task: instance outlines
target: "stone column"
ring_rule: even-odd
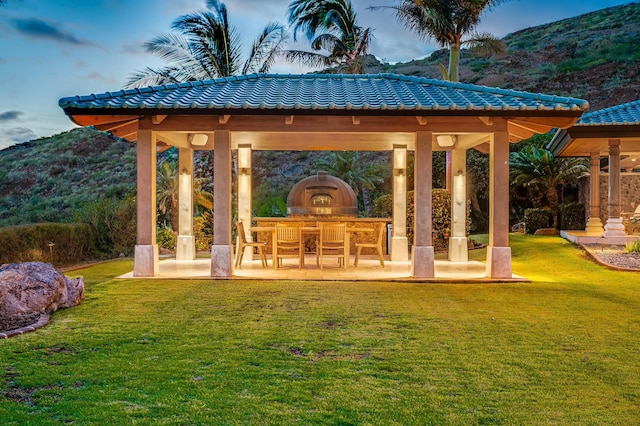
[[[407,149],[405,145],[394,145],[393,154],[393,215],[392,222],[393,231],[391,249],[391,261],[408,261],[408,242],[406,234],[407,220],[407,185],[406,181]]]
[[[194,151],[189,148],[179,148],[179,155],[178,178],[178,192],[179,218],[178,235],[176,245],[176,260],[182,261],[195,260],[195,239],[193,233],[193,167]]]
[[[252,149],[250,144],[243,144],[238,146],[237,163],[238,161],[238,184],[237,197],[238,221],[242,222],[245,230],[245,234],[248,240],[252,241],[252,235],[249,231],[252,219],[252,177],[251,173],[252,165]],[[245,247],[244,259],[251,259],[253,254],[253,247]]]
[[[230,132],[226,130],[219,130],[214,133],[214,242],[212,246],[211,261],[211,277],[232,277],[233,253],[231,239],[231,198],[232,184],[231,163],[231,149]]]
[[[421,131],[416,133],[415,155],[414,160],[414,244],[412,252],[412,276],[418,278],[431,278],[435,276],[434,257],[434,249],[432,239],[432,132]]]
[[[507,131],[502,132],[495,132],[491,135],[490,146],[490,165],[489,238],[489,245],[487,249],[487,276],[491,278],[512,278],[511,251],[509,245],[509,137]]]
[[[466,231],[466,214],[467,210],[466,183],[466,149],[452,149],[451,154],[452,184],[451,187],[451,232],[449,240],[449,260],[453,262],[468,262],[468,249]]]
[[[608,195],[608,217],[604,233],[604,237],[613,237],[626,235],[623,222],[621,215],[621,182],[620,159],[620,139],[611,139],[609,142],[609,172]]]
[[[602,235],[604,230],[600,215],[600,157],[599,152],[592,152],[590,158],[590,201],[589,218],[586,227],[586,232],[592,235]]]
[[[159,271],[158,258],[158,247],[156,237],[156,223],[157,219],[156,200],[156,144],[155,135],[149,130],[138,130],[137,153],[137,241],[134,254],[134,267],[133,276],[138,277],[150,277],[158,275]]]

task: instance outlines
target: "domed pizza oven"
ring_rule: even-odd
[[[357,217],[357,198],[352,188],[344,181],[336,177],[329,175],[325,171],[320,171],[317,175],[306,178],[297,183],[291,190],[287,198],[287,212],[288,216],[299,217],[317,216],[332,217]]]

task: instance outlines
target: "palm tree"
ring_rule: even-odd
[[[172,161],[166,160],[162,163],[157,175],[156,184],[156,189],[159,212],[168,219],[171,227],[174,232],[178,233],[178,211],[179,205],[178,194],[179,182],[176,163]],[[195,205],[203,208],[207,211],[213,209],[213,195],[203,190],[202,185],[204,178],[194,179],[194,185],[193,200]]]
[[[372,173],[370,166],[364,167],[360,158],[358,151],[345,151],[335,153],[329,158],[321,159],[316,163],[316,167],[323,169],[346,182],[354,191],[357,197],[362,193],[362,201],[367,215],[371,215],[373,207],[368,191],[375,189],[376,184],[382,183],[383,179]]]
[[[510,156],[511,180],[513,185],[521,185],[525,187],[538,186],[546,191],[546,197],[552,215],[554,228],[558,228],[559,193],[558,189],[562,190],[565,185],[574,185],[578,183],[578,178],[589,170],[583,158],[557,158],[547,149],[530,145],[517,152],[512,152]]]
[[[434,39],[441,47],[449,49],[449,63],[447,68],[439,64],[444,80],[459,82],[459,62],[461,47],[467,47],[479,53],[489,54],[500,53],[504,51],[504,44],[498,39],[487,33],[476,33],[475,30],[481,18],[483,12],[502,2],[502,0],[400,0],[396,6],[386,6],[372,7],[373,10],[390,8],[394,10],[397,18],[409,29],[425,39]]]
[[[372,37],[372,28],[363,28],[357,24],[357,17],[350,0],[293,0],[288,7],[288,21],[293,27],[293,39],[297,40],[296,36],[298,31],[303,31],[311,42],[312,52],[297,50],[290,50],[285,53],[285,57],[292,62],[298,62],[311,67],[326,67],[337,66],[343,72],[353,74],[364,72],[364,66],[361,60],[367,53]]]
[[[242,63],[242,48],[239,35],[235,27],[229,23],[226,5],[218,0],[207,0],[208,10],[180,16],[172,24],[174,32],[161,35],[143,45],[147,51],[159,56],[167,62],[165,66],[158,68],[146,68],[131,75],[125,83],[125,87],[130,88],[201,80],[257,72],[267,72],[281,53],[282,46],[288,36],[283,26],[273,22],[267,24],[254,42],[250,53],[246,60]]]

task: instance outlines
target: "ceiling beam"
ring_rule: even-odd
[[[153,124],[157,125],[161,123],[166,119],[168,115],[154,115],[156,116],[152,116],[151,120]]]

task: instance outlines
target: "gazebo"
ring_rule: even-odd
[[[570,128],[589,106],[584,100],[392,74],[354,75],[288,75],[254,74],[64,98],[58,104],[75,124],[96,128],[137,143],[137,244],[135,248],[134,276],[149,277],[158,275],[158,247],[156,243],[156,150],[158,145],[176,146],[179,150],[180,208],[177,259],[191,260],[195,256],[192,220],[193,150],[214,150],[214,240],[211,252],[211,277],[230,277],[234,275],[231,212],[232,169],[231,150],[238,149],[238,219],[248,224],[251,220],[251,154],[253,150],[384,150],[393,152],[393,203],[391,260],[408,261],[411,252],[411,275],[416,278],[434,277],[434,251],[431,231],[432,151],[450,150],[453,175],[451,244],[465,249],[450,254],[451,262],[467,261],[465,223],[466,151],[473,148],[489,154],[490,166],[489,246],[487,251],[486,278],[512,278],[511,251],[509,245],[509,144],[555,128]],[[410,251],[406,234],[407,151],[414,151],[415,203],[414,245]]]
[[[621,187],[622,177],[621,170],[629,170],[640,169],[640,127],[640,100],[586,113],[575,125],[567,129],[559,129],[547,147],[556,155],[568,157],[589,157],[591,170],[590,177],[590,188],[588,221],[584,232],[572,232],[575,242],[600,242],[603,237],[608,243],[623,244],[629,240],[625,227],[623,215],[633,212],[640,201],[640,194],[631,194],[626,201],[626,205],[622,205]],[[600,159],[608,156],[608,182],[607,211],[601,212],[600,187]]]

